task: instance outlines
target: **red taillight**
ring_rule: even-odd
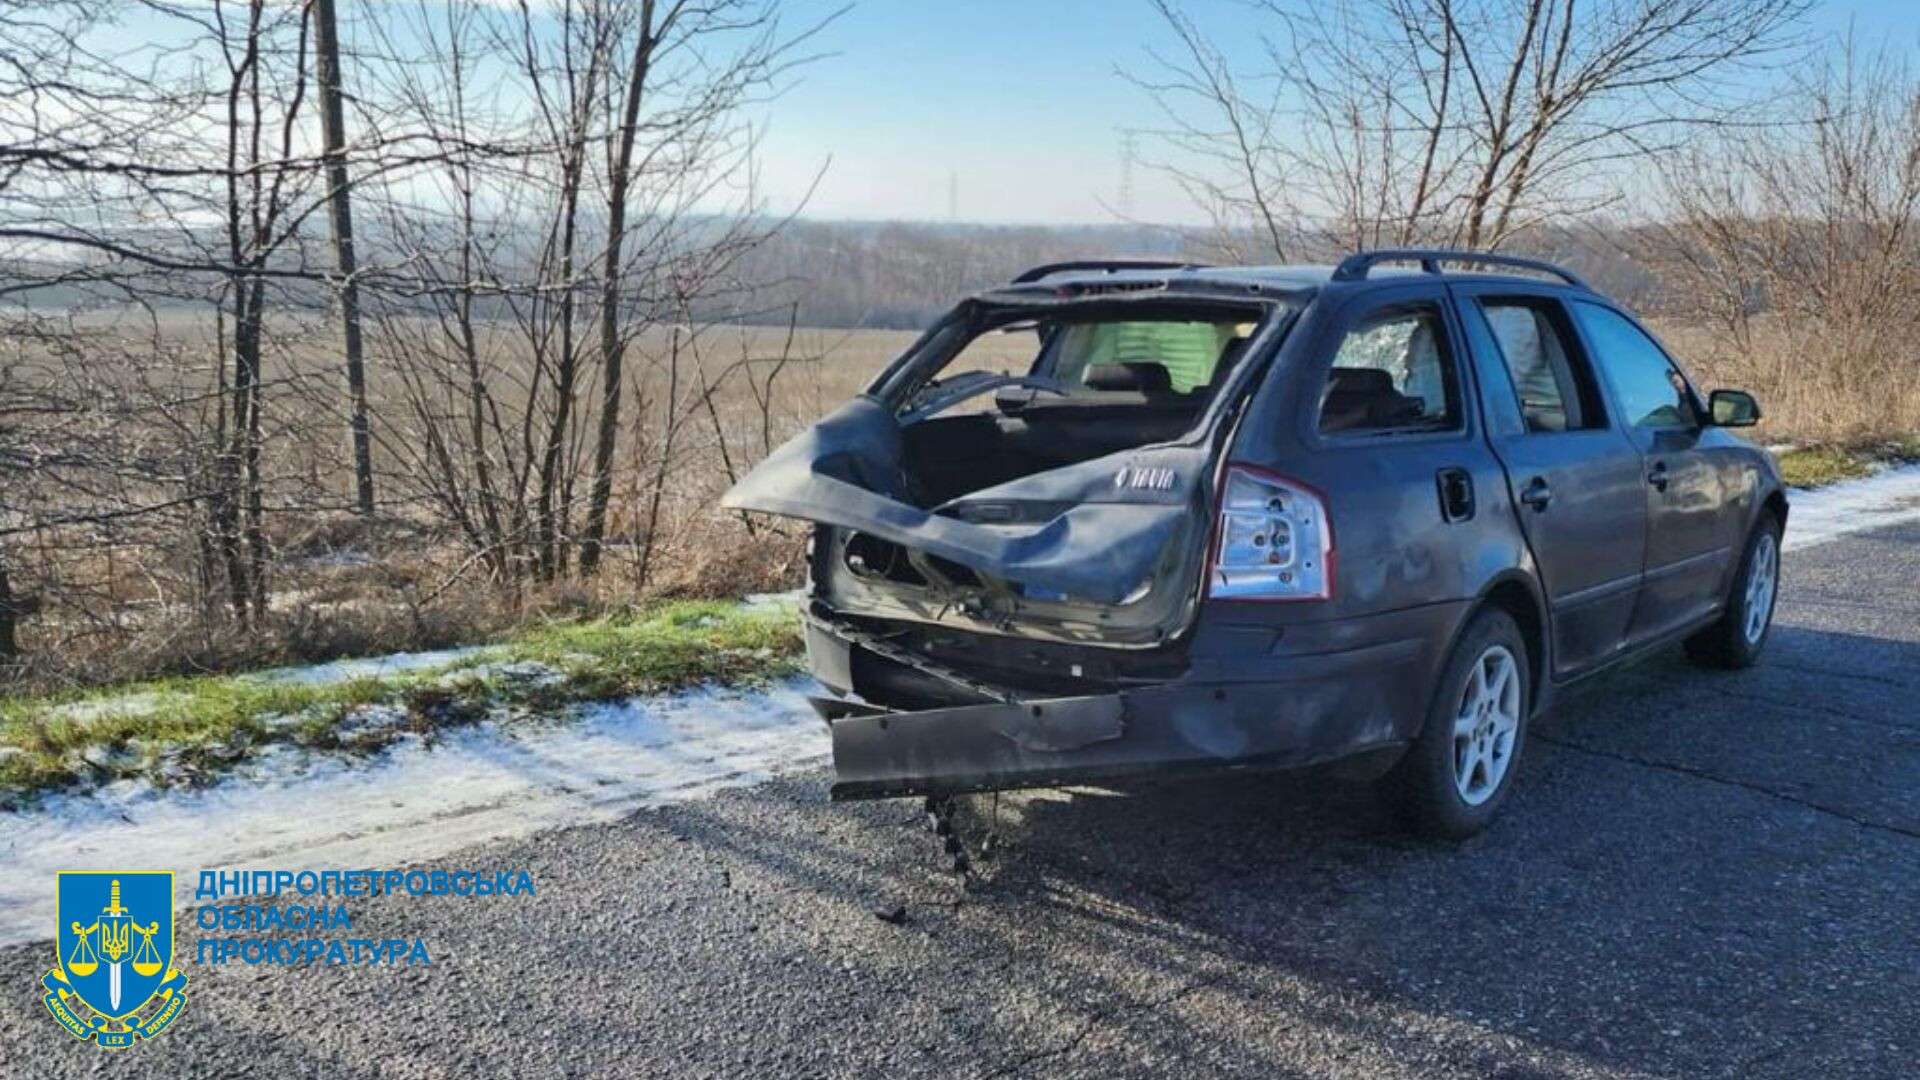
[[[1333,595],[1334,555],[1331,524],[1326,503],[1318,493],[1303,484],[1251,466],[1229,464],[1222,477],[1215,539],[1209,568],[1207,596],[1218,600],[1325,600]]]

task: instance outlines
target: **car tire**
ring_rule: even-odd
[[[1763,514],[1749,536],[1721,618],[1683,643],[1687,656],[1697,665],[1725,669],[1742,669],[1757,661],[1770,635],[1772,616],[1777,601],[1780,566],[1780,542],[1783,530],[1779,517],[1770,511]]]
[[[1532,693],[1527,644],[1515,620],[1504,611],[1488,608],[1476,614],[1461,633],[1445,665],[1420,734],[1382,783],[1384,793],[1407,827],[1423,835],[1462,840],[1486,828],[1510,793],[1525,743]]]

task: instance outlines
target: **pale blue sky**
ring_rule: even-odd
[[[769,108],[762,181],[777,208],[790,206],[822,164],[832,159],[807,211],[810,217],[946,219],[950,178],[956,179],[961,219],[1000,222],[1111,222],[1120,178],[1119,128],[1153,124],[1152,102],[1115,70],[1144,70],[1146,47],[1167,42],[1167,33],[1145,0],[860,0],[822,35],[818,47],[835,52],[798,74],[796,84]],[[1852,22],[1864,40],[1908,39],[1920,48],[1920,0],[1829,0],[1808,27],[1812,33],[1840,33]],[[1145,168],[1135,170],[1135,216],[1172,224],[1199,217],[1173,185]],[[1188,9],[1230,45],[1234,18],[1246,9],[1234,0],[1189,0]],[[842,0],[789,0],[789,17],[796,25],[838,7]]]

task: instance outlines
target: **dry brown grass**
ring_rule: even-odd
[[[638,482],[617,490],[610,520],[610,533],[625,542],[609,550],[609,571],[595,583],[595,589],[678,597],[713,597],[795,587],[803,576],[805,530],[791,522],[747,519],[717,508],[722,493],[772,446],[776,446],[859,392],[918,335],[894,331],[804,331],[795,345],[794,354],[822,359],[797,365],[779,378],[771,425],[766,425],[756,401],[743,382],[728,383],[713,399],[717,418],[701,414],[683,431],[655,534],[656,546],[644,584],[637,580],[638,547],[644,531],[648,489]],[[1018,367],[1032,359],[1032,338],[992,336],[975,345],[961,361],[970,365]],[[735,340],[703,357],[705,366],[716,373],[744,351],[758,356],[777,353],[784,330],[727,331]],[[637,421],[642,432],[660,427],[658,371],[646,396],[657,403]],[[644,480],[642,468],[630,480]]]
[[[624,612],[658,599],[723,597],[791,588],[801,581],[805,534],[791,523],[747,520],[718,508],[720,495],[765,452],[859,391],[917,335],[893,331],[800,330],[769,410],[763,411],[738,371],[716,386],[710,410],[697,404],[698,376],[686,365],[680,375],[679,424],[656,520],[652,520],[652,483],[666,411],[665,330],[644,336],[632,349],[638,406],[631,409],[610,511],[609,544],[601,572],[591,580],[503,581],[487,577],[459,536],[409,484],[401,458],[389,452],[375,459],[392,506],[371,522],[334,508],[346,502],[342,425],[330,409],[332,342],[324,327],[288,322],[279,327],[273,372],[295,381],[272,396],[268,472],[284,478],[286,498],[318,508],[267,515],[272,560],[269,611],[251,627],[239,627],[197,591],[189,520],[179,518],[46,530],[13,538],[10,548],[25,589],[44,599],[40,612],[22,625],[23,662],[6,673],[15,688],[49,689],[453,645],[493,639],[530,623]],[[778,356],[786,345],[785,328],[715,328],[702,338],[697,370],[714,382],[743,355]],[[417,437],[395,379],[374,367],[374,403],[386,446]],[[185,314],[165,313],[158,334],[189,357],[214,355],[208,323]],[[94,327],[112,326],[131,350],[155,328],[137,316],[93,317]],[[591,430],[597,388],[584,387],[582,429]],[[171,371],[179,386],[195,386],[205,370]],[[650,522],[653,549],[643,582],[639,560]],[[1006,340],[1010,359],[1031,342]]]
[[[1920,339],[1911,335],[1911,328],[1871,327],[1848,331],[1829,331],[1776,319],[1754,320],[1745,342],[1730,331],[1669,320],[1654,320],[1654,328],[1703,388],[1733,387],[1748,390],[1760,400],[1764,418],[1754,432],[1761,442],[1837,447],[1874,453],[1891,444],[1903,444],[1920,432]]]

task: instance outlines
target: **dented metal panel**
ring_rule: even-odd
[[[856,530],[936,556],[998,578],[1099,603],[1118,604],[1148,579],[1169,543],[1189,536],[1193,486],[1208,479],[1208,454],[1204,448],[1184,446],[1145,448],[1030,476],[975,493],[931,511],[904,501],[899,428],[893,416],[874,400],[859,397],[776,450],[723,497],[725,508],[765,512]],[[1045,520],[1029,524],[976,523],[961,518],[967,503],[1013,503],[1065,507]],[[1152,487],[1123,486],[1115,480],[1139,471],[1160,477]]]
[[[861,704],[833,709],[871,689],[854,678],[834,690],[849,697],[829,699],[836,782],[832,794],[839,799],[948,794],[1039,786],[1151,773],[1294,766],[1403,745],[1426,708],[1428,689],[1451,633],[1471,606],[1464,602],[1399,611],[1335,627],[1311,625],[1285,650],[1274,640],[1214,640],[1185,674],[1105,693],[1024,700],[996,700],[913,711],[875,712]],[[837,636],[842,629],[810,619],[810,654],[865,646]]]
[[[1240,299],[1219,295],[1070,299],[1030,285],[1017,300],[1001,295],[964,302],[881,374],[865,392],[777,449],[726,494],[722,506],[796,518],[829,527],[816,536],[826,550],[816,564],[820,594],[846,611],[1020,636],[1130,648],[1154,648],[1182,632],[1192,619],[1209,520],[1208,506],[1223,430],[1290,321],[1292,299],[1274,294]],[[939,384],[929,382],[974,336],[998,326],[1058,317],[1172,317],[1189,314],[1246,319],[1259,327],[1218,381],[1183,435],[1040,471],[930,505],[907,471],[907,432],[949,404],[1000,387],[1019,386],[1041,396],[1063,389],[1046,375],[1002,376],[971,371]],[[889,580],[860,580],[847,545],[858,536],[894,544],[927,587],[909,589]],[[943,570],[945,563],[972,573],[980,580],[957,580]]]

